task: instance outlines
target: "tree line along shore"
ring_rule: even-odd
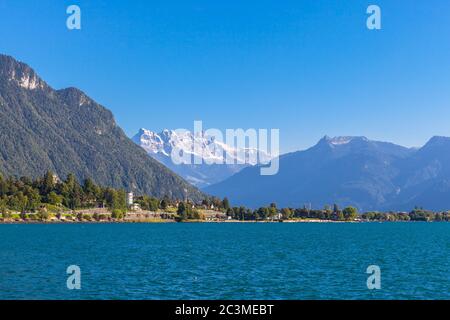
[[[241,206],[233,208],[227,198],[207,197],[200,202],[195,203],[187,199],[172,199],[167,196],[160,199],[146,195],[134,196],[131,192],[121,189],[116,189],[97,185],[92,179],[86,179],[83,183],[79,183],[73,174],[69,174],[65,180],[61,180],[50,171],[38,179],[9,177],[5,178],[0,174],[0,222],[8,223],[13,222],[165,222],[210,221],[218,222],[222,221],[261,222],[281,221],[298,222],[319,221],[340,222],[373,221],[450,221],[450,211],[442,212],[433,212],[419,207],[409,212],[367,212],[360,214],[357,209],[351,206],[341,209],[337,205],[327,206],[323,209],[295,208],[278,208],[276,204],[272,202],[269,206],[252,209]]]

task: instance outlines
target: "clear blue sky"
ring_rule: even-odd
[[[54,88],[76,86],[113,111],[117,121],[130,137],[141,127],[158,131],[164,128],[192,128],[194,120],[203,120],[205,128],[280,128],[282,152],[309,147],[324,135],[364,135],[372,139],[386,140],[409,146],[420,146],[433,135],[450,135],[450,0],[415,1],[353,0],[264,1],[220,0],[138,1],[46,0],[34,1],[0,0],[0,52],[11,55],[29,64]],[[369,31],[366,27],[366,9],[369,4],[378,4],[382,10],[382,31]],[[66,28],[66,7],[71,4],[80,5],[82,12],[82,30],[71,31]]]

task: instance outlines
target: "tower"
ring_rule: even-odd
[[[133,192],[129,192],[128,194],[127,192],[127,206],[132,206],[134,202],[134,199]]]

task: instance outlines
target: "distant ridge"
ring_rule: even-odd
[[[39,177],[48,170],[55,171],[62,179],[69,173],[74,173],[80,181],[89,177],[99,184],[133,191],[161,197],[166,196],[182,199],[186,198],[199,199],[203,197],[202,193],[148,155],[131,141],[116,124],[111,112],[97,103],[77,88],[68,88],[60,90],[54,90],[27,65],[5,55],[0,55],[0,173],[6,175]]]
[[[448,210],[450,206],[450,137],[433,137],[421,148],[408,148],[385,142],[372,141],[364,137],[338,137],[332,138],[325,136],[314,146],[306,150],[285,154],[280,157],[280,169],[278,174],[273,176],[259,176],[259,168],[247,168],[226,180],[204,189],[206,192],[219,196],[227,196],[236,203],[254,207],[261,206],[274,201],[280,206],[300,207],[304,205],[311,205],[316,208],[336,204],[342,206],[353,205],[364,211],[373,210],[410,210],[416,206],[434,210]]]

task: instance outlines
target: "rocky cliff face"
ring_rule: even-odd
[[[40,176],[47,170],[53,170],[63,179],[68,173],[74,173],[80,181],[89,177],[100,184],[117,188],[122,188],[161,197],[166,195],[175,198],[183,198],[187,197],[198,199],[204,196],[200,192],[164,166],[147,155],[146,152],[132,142],[117,125],[111,112],[94,101],[81,91],[75,88],[55,90],[49,86],[28,66],[8,56],[0,55],[0,172],[4,175],[29,176],[35,177]]]

